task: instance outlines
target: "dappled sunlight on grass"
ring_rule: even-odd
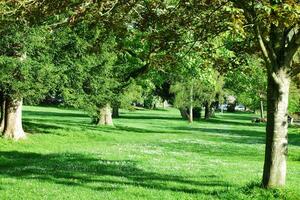
[[[0,198],[5,199],[59,199],[275,199],[295,197],[300,195],[297,187],[300,177],[298,170],[300,166],[300,135],[297,128],[290,128],[290,152],[287,190],[266,191],[257,186],[261,178],[264,155],[264,124],[254,124],[250,122],[253,115],[241,113],[233,114],[220,114],[209,120],[202,120],[189,124],[180,118],[179,112],[175,109],[150,111],[144,110],[133,112],[121,111],[121,117],[114,121],[115,127],[99,127],[92,124],[90,119],[85,113],[71,109],[44,107],[25,107],[24,113],[24,127],[29,136],[25,141],[16,142],[0,139]]]

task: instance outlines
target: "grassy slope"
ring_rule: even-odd
[[[192,125],[180,120],[178,110],[125,112],[120,119],[115,120],[115,127],[97,127],[90,124],[90,119],[83,113],[78,111],[55,108],[37,107],[26,107],[24,113],[24,126],[27,132],[31,133],[26,141],[16,142],[0,139],[0,199],[138,199],[269,199],[275,198],[300,199],[299,183],[300,179],[300,129],[291,128],[289,138],[288,184],[287,189],[267,192],[256,187],[262,175],[264,147],[264,125],[251,124],[251,115],[245,114],[220,114],[215,118],[208,121],[197,122]]]

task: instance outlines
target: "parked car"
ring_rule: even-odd
[[[235,110],[238,111],[245,111],[245,106],[241,104],[240,104],[236,106],[235,105]]]
[[[221,104],[219,107],[220,110],[227,111],[227,104]]]

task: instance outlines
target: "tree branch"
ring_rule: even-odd
[[[124,88],[129,85],[131,79],[135,79],[147,73],[148,71],[149,73],[150,68],[150,64],[148,61],[146,64],[139,68],[134,70],[129,73],[124,77],[122,87],[121,85],[120,89]]]
[[[117,2],[113,2],[115,3],[111,6],[112,7],[108,9],[110,10],[108,10],[104,13],[100,12],[100,15],[103,16],[108,14],[115,9],[115,8],[119,1],[117,0],[115,1]]]
[[[298,75],[299,73],[300,75],[300,63],[294,63],[292,68],[289,73],[291,77],[294,77]]]
[[[263,54],[264,59],[266,63],[268,71],[270,72],[271,71],[271,67],[272,63],[273,63],[271,59],[267,48],[264,40],[261,34],[260,29],[258,25],[256,25],[255,28],[256,34],[261,50]]]
[[[300,47],[300,32],[298,28],[294,28],[293,34],[291,35],[291,39],[287,46],[285,50],[286,53],[284,63],[287,67],[290,67],[294,56],[299,49]]]

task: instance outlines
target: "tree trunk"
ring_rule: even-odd
[[[119,118],[120,114],[119,116],[119,107],[117,106],[113,106],[112,113],[112,117],[115,118]]]
[[[264,107],[263,102],[264,101],[260,100],[260,109],[261,119],[265,118],[264,117]]]
[[[201,114],[202,108],[200,107],[194,107],[193,110],[193,117],[194,121],[196,118],[197,120],[201,119]]]
[[[99,125],[108,125],[112,126],[113,125],[112,116],[111,108],[109,104],[107,104],[107,105],[100,109],[99,116],[98,126]]]
[[[167,100],[163,100],[163,109],[166,109],[168,104]]]
[[[208,108],[210,108],[210,112],[209,113],[211,118],[213,116],[214,118],[215,114],[215,106],[211,104],[212,105]]]
[[[217,110],[219,109],[220,101],[220,93],[217,93],[215,99],[214,105],[214,109]]]
[[[189,115],[186,108],[184,107],[180,108],[179,107],[180,113],[182,118],[186,120],[187,119],[189,118]]]
[[[269,74],[268,79],[268,87],[267,112],[268,116],[266,132],[267,132],[266,137],[265,158],[263,176],[263,180],[262,182],[264,187],[269,188],[277,187],[285,185],[286,177],[286,163],[288,148],[288,132],[287,111],[288,105],[289,87],[290,81],[286,72],[280,69],[276,74],[277,75],[276,80],[273,76]]]
[[[190,99],[189,114],[189,123],[193,123],[193,86],[191,86],[190,91]]]
[[[205,119],[209,119],[211,115],[210,110],[210,105],[207,101],[205,104]]]
[[[189,113],[188,120],[189,118],[189,123],[193,123],[193,107],[194,106],[190,105],[189,109]]]
[[[5,120],[5,101],[3,97],[1,97],[0,102],[0,110],[1,114],[0,119],[0,132],[1,134],[4,130],[4,128],[5,122],[4,124]]]
[[[13,139],[17,140],[22,139],[26,137],[26,135],[23,129],[22,124],[22,108],[23,100],[21,99],[14,99],[8,98],[6,99],[5,112],[5,122],[3,135],[4,137]]]
[[[236,102],[232,103],[228,103],[227,106],[227,112],[235,112]]]

